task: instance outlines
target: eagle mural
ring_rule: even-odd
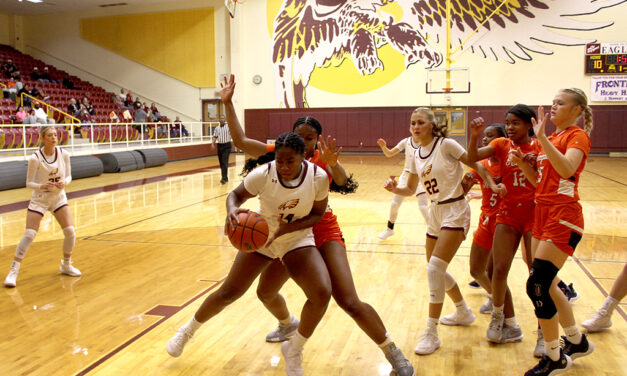
[[[376,54],[379,47],[388,44],[405,57],[405,68],[420,61],[425,68],[437,67],[443,60],[443,55],[428,44],[427,40],[443,41],[446,34],[446,0],[285,0],[273,23],[273,59],[277,97],[281,107],[307,107],[306,90],[311,75],[315,67],[338,66],[347,59],[351,59],[360,75],[369,75],[385,67]],[[613,22],[592,23],[579,21],[569,17],[594,13],[604,8],[618,5],[626,0],[452,0],[451,48],[457,48],[467,37],[472,37],[465,45],[474,53],[497,60],[503,59],[513,64],[517,59],[532,60],[530,52],[548,54],[553,52],[537,41],[568,46],[581,45],[594,40],[570,37],[554,32],[559,29],[574,30],[593,30],[611,26]],[[380,9],[395,4],[402,9],[402,16],[394,18]],[[470,34],[497,8],[496,13],[474,34]]]

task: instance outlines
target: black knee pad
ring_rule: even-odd
[[[550,319],[554,317],[557,312],[556,307],[550,295],[549,291],[552,283],[559,269],[549,261],[539,259],[535,259],[532,264],[529,277],[526,285],[527,293],[534,305],[536,317],[542,319]]]

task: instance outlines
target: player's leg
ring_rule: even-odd
[[[595,313],[594,317],[582,323],[582,326],[590,332],[597,332],[612,326],[611,315],[621,301],[627,293],[627,262],[622,271],[615,281],[609,294],[599,310]]]
[[[10,269],[9,273],[5,279],[4,284],[7,287],[16,287],[16,281],[21,265],[21,264],[37,233],[43,214],[36,211],[28,210],[26,218],[26,226],[24,234],[20,241],[18,243]]]
[[[394,226],[398,216],[399,209],[401,205],[405,198],[405,196],[398,195],[394,194],[390,207],[389,219],[387,225],[386,229],[377,236],[381,239],[384,240],[394,235]]]
[[[279,292],[282,287],[289,278],[289,275],[280,259],[276,259],[260,274],[259,283],[257,289],[257,296],[268,310],[279,322],[278,327],[271,332],[266,337],[266,341],[271,342],[282,342],[292,337],[295,333],[299,324],[299,320],[290,314],[284,298]]]
[[[61,273],[74,277],[81,276],[81,272],[75,267],[72,264],[71,258],[75,244],[76,237],[72,215],[68,205],[64,204],[53,212],[53,214],[64,232],[63,253],[63,259],[60,268]]]

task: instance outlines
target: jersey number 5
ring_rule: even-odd
[[[424,181],[424,184],[423,184],[428,193],[431,195],[439,192],[439,191],[437,187],[437,181],[434,177],[433,179]]]

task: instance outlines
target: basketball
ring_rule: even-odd
[[[228,237],[234,247],[241,251],[250,253],[262,247],[267,241],[269,232],[268,225],[264,218],[256,212],[250,211],[248,212],[239,213],[238,218],[238,222],[235,226],[231,226],[229,229]]]

